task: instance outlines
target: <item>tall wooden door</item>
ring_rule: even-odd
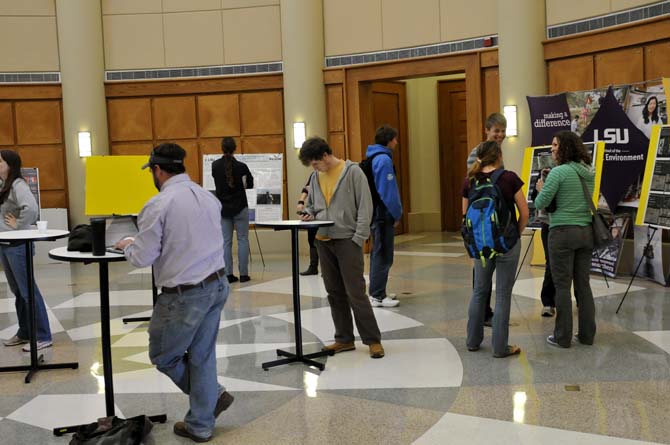
[[[410,208],[409,193],[409,163],[407,125],[406,96],[405,84],[401,82],[373,82],[371,86],[371,111],[372,117],[368,131],[370,133],[367,139],[368,144],[373,144],[375,130],[386,123],[398,130],[398,143],[393,155],[393,161],[396,171],[399,190],[403,206],[403,216],[400,224],[396,229],[396,234],[406,233],[407,227],[407,214]]]
[[[467,144],[467,121],[466,104],[465,81],[460,80],[456,81],[438,81],[438,109],[440,152],[440,173],[442,229],[450,231],[459,230],[462,219],[462,203],[461,188],[467,170],[466,165],[468,156],[471,149]]]

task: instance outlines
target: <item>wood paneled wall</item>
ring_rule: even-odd
[[[149,155],[153,147],[163,142],[170,141],[178,143],[187,151],[186,171],[195,182],[202,183],[202,154],[221,154],[220,142],[223,136],[233,136],[237,142],[237,154],[262,153],[285,153],[282,75],[269,75],[246,78],[155,82],[110,83],[106,87],[111,155]],[[284,196],[286,197],[286,171],[284,167]]]
[[[62,106],[62,93],[60,85],[37,85],[33,86],[15,85],[0,86],[0,149],[11,149],[17,151],[24,167],[39,167],[41,203],[42,208],[68,208],[67,179],[63,131]]]
[[[670,18],[665,17],[635,24],[626,25],[597,32],[545,41],[545,58],[547,62],[548,88],[550,94],[568,91],[584,90],[655,79],[670,76]]]

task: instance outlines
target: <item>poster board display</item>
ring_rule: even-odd
[[[527,228],[537,230],[541,228],[541,221],[539,218],[543,215],[537,211],[531,198],[533,192],[537,181],[540,177],[541,173],[544,168],[553,168],[555,164],[551,156],[551,146],[528,147],[525,151],[522,172],[522,179],[524,182],[522,189],[528,203],[529,209],[529,221]],[[602,171],[602,165],[604,157],[605,142],[594,142],[584,144],[592,159],[592,165],[596,172],[594,192],[594,204],[598,205],[598,201]],[[596,154],[594,157],[594,148]]]
[[[279,153],[270,153],[268,154],[238,154],[234,157],[247,165],[254,179],[254,188],[246,190],[249,209],[249,219],[251,223],[263,221],[282,220],[283,182],[283,155]],[[203,169],[202,174],[204,188],[215,193],[215,184],[212,175],[212,163],[221,158],[221,155],[203,155]]]
[[[639,209],[637,214],[636,225],[647,225],[670,230],[670,125],[656,125],[652,130],[651,138],[648,151]]]
[[[38,220],[42,219],[41,218],[41,201],[39,183],[39,168],[21,168],[21,174],[28,185],[32,194],[34,196],[38,206]]]
[[[123,215],[138,214],[148,200],[158,193],[149,170],[140,169],[147,162],[148,156],[115,156],[93,156],[86,158],[85,215],[108,215],[119,214]]]

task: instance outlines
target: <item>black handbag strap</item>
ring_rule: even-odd
[[[584,179],[577,171],[572,165],[571,167],[575,172],[579,178],[581,183],[584,196],[586,200],[589,204],[592,215],[596,216],[597,212],[597,211],[587,187],[586,183]]]

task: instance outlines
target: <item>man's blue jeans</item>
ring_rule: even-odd
[[[467,345],[470,349],[479,347],[484,338],[484,323],[488,292],[491,286],[494,270],[496,275],[496,299],[492,326],[493,330],[492,335],[493,354],[497,356],[503,356],[508,345],[509,321],[511,298],[517,266],[519,261],[521,240],[517,240],[515,246],[505,254],[496,256],[492,259],[487,259],[485,265],[478,259],[473,260],[475,272],[475,283],[472,297],[469,305],[467,329]]]
[[[26,249],[24,244],[16,246],[0,246],[0,256],[7,280],[11,291],[15,296],[15,304],[19,327],[16,334],[19,338],[28,340],[30,337],[30,307],[28,297],[28,287],[26,265]],[[38,341],[51,341],[52,339],[46,307],[41,293],[35,281],[33,280],[36,316],[36,324],[35,328]]]
[[[376,207],[374,213],[371,228],[372,229],[373,243],[370,258],[370,270],[369,295],[378,299],[383,299],[387,296],[386,291],[387,282],[390,269],[393,263],[394,255],[394,219],[384,207]]]
[[[222,231],[224,242],[224,258],[226,274],[230,275],[234,274],[233,270],[232,245],[233,228],[237,230],[238,252],[238,266],[240,275],[248,275],[249,252],[250,250],[248,237],[249,229],[249,225],[248,206],[233,217],[222,217]]]
[[[226,277],[222,275],[221,278],[181,293],[160,294],[154,309],[149,328],[149,353],[151,361],[160,371],[168,376],[190,398],[190,409],[184,419],[188,432],[203,438],[211,436],[215,422],[214,411],[218,398],[226,389],[218,384],[215,348],[221,312],[229,294],[229,287]]]

